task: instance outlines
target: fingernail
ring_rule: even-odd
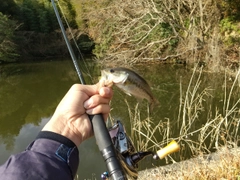
[[[105,93],[108,95],[110,92],[110,88],[107,87],[105,90]]]
[[[109,95],[110,92],[110,88],[106,87],[102,87],[104,88],[101,88],[99,94],[102,96]]]
[[[85,101],[84,104],[84,108],[86,108],[86,109],[90,107],[92,104],[92,99],[89,99]]]

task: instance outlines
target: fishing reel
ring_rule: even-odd
[[[109,133],[111,138],[120,162],[126,174],[127,174],[134,179],[137,179],[138,175],[138,173],[136,169],[138,168],[138,162],[148,155],[154,155],[154,153],[150,151],[142,152],[143,151],[137,152],[136,152],[135,148],[131,140],[126,133],[124,127],[120,121],[118,121],[109,129]],[[108,177],[107,178],[108,174],[105,171],[102,175],[102,179],[107,179]]]
[[[152,155],[152,158],[156,160],[158,159],[162,159],[165,157],[169,154],[179,151],[180,147],[179,146],[174,140],[172,141],[165,147],[155,153],[151,151],[142,151],[136,152],[136,150],[131,140],[126,133],[125,129],[123,125],[120,121],[118,121],[110,128],[109,129],[109,133],[117,155],[120,162],[126,174],[128,174],[132,179],[136,179],[138,178],[138,174],[137,170],[138,166],[138,162],[144,158],[149,155]],[[102,179],[108,179],[108,173],[104,172],[101,176]]]

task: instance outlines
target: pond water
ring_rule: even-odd
[[[62,61],[56,61],[36,63],[12,64],[0,66],[0,165],[11,155],[23,151],[30,142],[33,141],[37,134],[50,118],[61,99],[73,83],[80,83],[70,59]],[[173,138],[177,138],[178,141],[185,139],[181,144],[184,148],[179,153],[175,153],[172,157],[178,161],[190,157],[195,154],[191,148],[186,148],[186,144],[191,141],[197,141],[199,134],[195,133],[186,133],[182,139],[179,139],[179,132],[182,126],[183,116],[184,113],[179,113],[183,104],[189,103],[181,98],[186,92],[193,73],[191,69],[182,66],[171,65],[155,64],[138,66],[133,68],[148,81],[153,89],[153,93],[160,102],[160,106],[156,107],[150,116],[152,123],[148,122],[153,128],[159,124],[159,130],[154,134],[155,139],[159,144],[159,148],[164,146]],[[188,132],[192,132],[202,126],[210,116],[214,116],[216,113],[220,114],[224,117],[227,102],[223,99],[230,90],[232,81],[228,78],[226,84],[226,79],[224,75],[204,73],[201,76],[201,82],[196,94],[201,95],[202,92],[202,97],[194,101],[201,101],[202,105],[197,106],[192,105],[192,108],[199,108],[196,114],[197,118],[188,130]],[[132,122],[134,118],[129,113],[134,114],[136,105],[138,101],[134,98],[126,95],[114,87],[114,97],[112,103],[111,119],[117,120],[121,120],[125,126],[127,133],[132,135],[138,149],[150,148],[154,144],[150,142],[145,147],[143,143],[145,141],[143,136],[137,139],[137,135],[132,132],[133,126]],[[80,163],[78,173],[78,179],[100,179],[100,174],[106,170],[105,164],[96,144],[94,137],[79,146],[80,156]],[[84,73],[87,83],[97,82],[98,77],[100,74],[100,68],[93,63],[89,63],[88,68],[91,78]],[[156,166],[164,165],[167,161],[153,161],[150,156],[139,163],[139,170]],[[138,116],[142,121],[146,121],[149,116],[147,112],[147,102],[139,103]],[[235,86],[229,101],[228,109],[238,101],[239,97],[239,90]],[[239,104],[237,103],[234,110],[234,122],[238,124]],[[232,135],[239,139],[239,128],[228,127],[229,131],[234,131]],[[192,87],[193,91],[188,95],[193,98],[194,86],[198,80],[198,72],[192,79],[193,81]],[[186,114],[191,118],[191,112]],[[148,131],[142,127],[142,132]],[[207,94],[203,89],[208,88]]]

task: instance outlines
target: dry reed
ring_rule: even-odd
[[[170,119],[161,120],[156,124],[149,115],[146,119],[142,119],[138,105],[136,105],[135,109],[131,110],[127,102],[129,113],[132,131],[131,136],[134,141],[137,145],[137,150],[157,150],[165,145],[173,139],[179,142],[182,148],[179,154],[179,159],[186,159],[184,150],[193,156],[197,156],[201,157],[205,154],[211,153],[213,150],[219,152],[222,147],[229,148],[236,148],[239,143],[239,114],[240,110],[239,105],[240,101],[239,97],[234,103],[232,100],[233,93],[238,86],[238,82],[240,71],[237,72],[234,80],[229,90],[227,89],[226,78],[224,84],[224,94],[222,114],[221,115],[219,109],[211,106],[204,109],[203,102],[212,97],[210,88],[205,88],[201,91],[200,84],[201,86],[202,68],[195,67],[187,88],[186,92],[183,92],[182,86],[180,81],[180,97],[178,123],[179,128],[178,135],[173,138],[171,136],[171,123]],[[193,179],[217,179],[223,177],[226,179],[240,178],[239,150],[234,153],[230,152],[230,150],[225,150],[224,153],[220,154],[217,162],[205,163],[201,161],[198,163],[194,161],[191,165],[186,167],[183,163],[178,169],[178,172],[174,171],[174,173],[163,173],[163,168],[157,168],[153,170],[148,170],[141,174],[142,177],[153,176],[150,174],[154,174],[154,179]],[[199,122],[199,117],[202,111],[208,110],[208,118],[201,127],[196,126],[196,122]],[[172,162],[176,162],[173,157],[169,156],[167,160],[171,159]],[[210,112],[214,109],[216,113]],[[160,134],[162,138],[158,139]],[[140,177],[139,179],[144,179]]]

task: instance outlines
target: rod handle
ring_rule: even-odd
[[[89,117],[92,122],[94,134],[98,146],[100,151],[101,151],[102,155],[107,166],[109,175],[111,180],[127,180],[127,178],[119,160],[112,142],[110,135],[103,118],[102,114],[97,114],[95,115],[89,115]]]

